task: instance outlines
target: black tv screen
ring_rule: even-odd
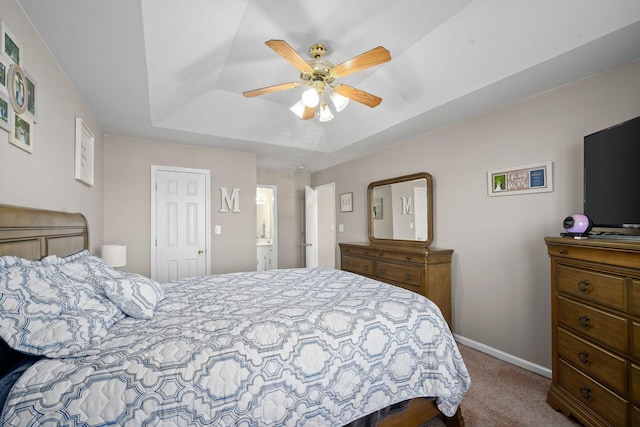
[[[584,214],[591,218],[594,227],[603,227],[640,229],[640,116],[630,120],[584,137]]]

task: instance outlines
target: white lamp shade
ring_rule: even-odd
[[[122,245],[103,245],[101,249],[101,254],[102,258],[109,266],[114,267],[120,267],[126,265],[126,246]]]
[[[294,105],[289,109],[296,114],[299,118],[302,118],[304,114],[305,108],[306,108],[302,101],[303,100],[300,100]]]
[[[301,99],[304,105],[311,108],[317,106],[320,100],[320,97],[317,90],[315,88],[311,88],[302,93]]]
[[[325,122],[329,121],[334,118],[334,117],[326,103],[323,103],[323,104],[320,109],[319,115],[319,119],[317,119],[321,122]]]
[[[330,97],[334,105],[337,112],[341,112],[345,109],[349,102],[349,98],[339,94],[339,93],[335,92],[331,92]]]

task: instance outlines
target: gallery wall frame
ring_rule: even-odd
[[[8,95],[8,89],[7,80],[8,74],[11,64],[8,58],[4,54],[0,53],[0,93]]]
[[[0,128],[10,133],[12,129],[11,125],[12,125],[11,119],[13,114],[11,109],[10,102],[7,95],[0,92]]]
[[[353,194],[354,193],[350,192],[348,193],[344,193],[340,194],[340,212],[352,212],[353,210]]]
[[[4,22],[2,22],[2,31],[1,35],[2,51],[8,58],[11,62],[18,65],[22,65],[23,61],[23,52],[22,45]]]
[[[488,193],[489,197],[498,196],[524,194],[545,192],[549,192],[553,191],[552,161],[519,166],[494,170],[487,172],[487,179]]]
[[[28,117],[22,116],[13,112],[12,125],[13,130],[9,139],[9,142],[29,153],[33,153],[33,122]]]
[[[76,117],[75,122],[75,179],[88,186],[94,186],[94,144],[95,140],[93,134],[81,118]]]
[[[27,90],[27,104],[25,114],[31,118],[35,124],[37,122],[37,115],[36,98],[37,84],[35,80],[29,74],[25,72],[25,78]]]

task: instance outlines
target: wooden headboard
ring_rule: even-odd
[[[78,213],[68,213],[4,205],[0,205],[0,256],[12,255],[31,260],[38,260],[49,255],[67,256],[89,248],[88,226],[85,217]],[[22,357],[20,353],[13,351],[0,338],[0,376]]]

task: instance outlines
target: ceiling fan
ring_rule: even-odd
[[[323,58],[326,52],[326,47],[321,44],[313,44],[308,51],[312,59],[307,61],[303,58],[284,40],[269,40],[264,43],[297,68],[300,72],[300,81],[284,83],[243,92],[244,97],[252,97],[294,88],[304,85],[311,86],[302,95],[301,100],[290,109],[304,121],[315,117],[317,108],[319,105],[319,121],[327,121],[333,118],[332,114],[323,98],[325,94],[329,96],[338,112],[345,108],[350,99],[372,108],[380,104],[383,99],[351,86],[336,82],[337,79],[391,60],[390,52],[381,45],[339,64],[335,66]]]

